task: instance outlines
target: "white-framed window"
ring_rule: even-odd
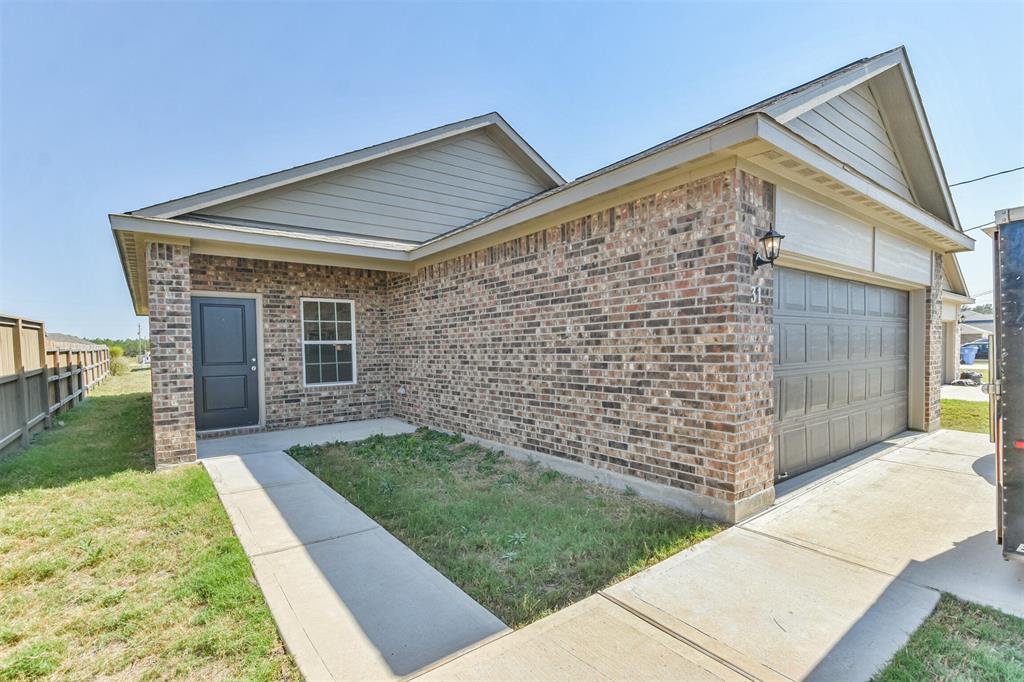
[[[354,302],[350,300],[335,299],[301,298],[301,315],[304,386],[356,384],[356,354]]]

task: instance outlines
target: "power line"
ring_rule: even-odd
[[[949,186],[950,188],[975,182],[997,176],[1017,171],[1024,170],[1024,166],[1009,169],[986,175],[976,178],[951,184]]]
[[[977,226],[963,230],[963,232],[967,232],[995,225],[994,221],[990,221],[986,223],[978,226]]]

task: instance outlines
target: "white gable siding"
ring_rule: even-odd
[[[400,154],[321,176],[309,181],[204,209],[200,215],[227,221],[274,225],[414,242],[421,242],[490,214],[546,189],[537,179],[525,171],[506,151],[483,132],[476,131]]]
[[[874,97],[866,84],[862,84],[823,103],[786,123],[789,127],[813,143],[876,182],[906,199],[913,201],[913,196]]]

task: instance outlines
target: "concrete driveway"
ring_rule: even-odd
[[[1024,564],[1003,561],[995,539],[994,454],[986,435],[941,431],[927,435],[915,434],[899,437],[779,487],[779,501],[773,508],[561,612],[484,645],[426,673],[427,679],[778,679],[865,680],[881,667],[931,612],[942,591],[1024,617]]]

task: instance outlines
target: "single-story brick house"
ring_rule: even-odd
[[[196,436],[394,416],[415,423],[463,433],[588,471],[679,506],[733,522],[772,504],[775,483],[903,431],[938,428],[940,379],[955,363],[958,308],[970,300],[953,253],[974,248],[961,229],[904,48],[862,60],[568,183],[495,112],[342,155],[109,217],[136,311],[151,318],[155,458],[160,467],[196,459]],[[755,267],[752,255],[771,226],[786,237],[775,266]]]

